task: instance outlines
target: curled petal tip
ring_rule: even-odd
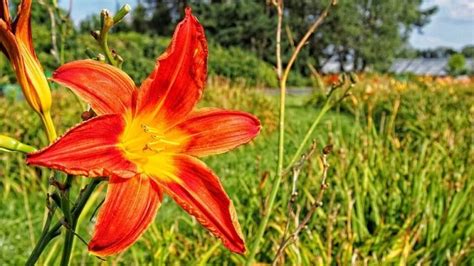
[[[238,254],[242,254],[242,255],[246,253],[246,249],[245,244],[241,244],[243,245],[240,245],[232,249],[231,251]]]
[[[192,8],[188,6],[188,7],[185,8],[185,13],[186,17],[192,16]]]

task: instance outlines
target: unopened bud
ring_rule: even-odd
[[[346,73],[343,73],[339,75],[339,84],[344,84],[347,78],[346,77]]]
[[[357,74],[353,73],[355,72],[350,72],[349,75],[350,80],[352,84],[358,83],[359,80],[358,79]]]
[[[116,54],[115,53],[114,58],[117,62],[119,67],[121,68],[122,64],[123,64],[124,60],[120,55]]]
[[[92,110],[87,110],[89,111],[84,111],[81,115],[82,120],[85,121],[86,121],[94,117],[95,115],[94,111]]]
[[[109,11],[105,9],[104,8],[101,12],[100,16],[101,18],[101,23],[102,31],[107,32],[111,29],[114,24],[114,20],[111,16]]]
[[[23,143],[13,138],[4,135],[0,135],[0,150],[8,152],[15,152],[15,151],[24,153],[28,153],[36,151],[37,149],[33,147]]]
[[[102,54],[98,54],[96,58],[97,58],[97,60],[101,62],[105,62],[106,60],[105,56]]]
[[[323,148],[323,154],[326,155],[330,154],[332,152],[333,146],[334,145],[330,144],[328,145]]]
[[[100,36],[100,32],[98,31],[91,31],[90,33],[92,37],[96,40],[99,40]]]
[[[121,7],[121,9],[117,12],[113,18],[113,23],[116,24],[122,20],[130,11],[131,10],[131,6],[129,4],[125,4],[125,5]]]

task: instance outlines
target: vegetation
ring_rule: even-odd
[[[254,0],[236,1],[181,1],[147,0],[142,2],[132,12],[130,20],[115,27],[114,32],[120,32],[110,46],[120,51],[126,60],[124,68],[136,81],[141,79],[155,57],[166,45],[168,39],[156,36],[170,36],[175,24],[182,16],[182,6],[191,5],[205,27],[207,36],[212,43],[210,61],[210,73],[239,82],[245,81],[249,86],[258,85],[275,88],[276,80],[270,73],[275,63],[274,51],[276,22],[274,9],[263,1]],[[409,33],[414,28],[423,27],[437,8],[420,9],[421,0],[411,0],[402,6],[393,1],[374,1],[369,6],[366,1],[352,0],[338,1],[331,15],[315,37],[310,39],[301,55],[304,60],[298,61],[289,81],[289,85],[303,87],[311,85],[312,68],[319,70],[331,58],[335,58],[346,65],[350,62],[356,70],[363,70],[368,66],[378,70],[384,70],[404,44]],[[33,5],[34,34],[35,44],[41,61],[49,71],[56,69],[61,63],[85,57],[87,49],[97,49],[89,33],[99,27],[100,19],[98,15],[81,22],[80,27],[75,29],[65,10],[56,10],[55,28],[56,44],[52,42],[51,34],[52,30],[48,5]],[[322,1],[288,1],[285,5],[286,22],[284,34],[295,40],[300,38],[306,30],[313,16],[320,14],[326,4]],[[292,41],[283,41],[283,61],[287,61],[292,49]],[[10,82],[14,80],[11,70],[0,61],[0,72],[5,73]],[[8,83],[0,80],[0,86]]]
[[[437,7],[421,8],[422,0],[414,0],[404,1],[403,5],[395,1],[379,1],[339,0],[325,23],[314,37],[309,40],[306,48],[302,55],[307,60],[302,60],[296,65],[298,72],[309,75],[310,71],[306,66],[308,62],[319,70],[331,58],[335,58],[345,65],[349,64],[357,71],[364,70],[367,66],[380,70],[387,69],[391,61],[406,41],[411,31],[417,28],[421,28],[429,22],[431,16],[437,11]],[[274,39],[276,26],[275,11],[269,1],[250,0],[236,1],[228,1],[216,0],[209,1],[195,0],[188,1],[146,0],[137,9],[141,16],[133,16],[130,30],[159,34],[169,34],[172,29],[171,25],[179,19],[182,8],[186,4],[192,6],[195,11],[201,15],[201,21],[204,25],[209,38],[225,47],[237,46],[255,53],[266,61],[275,64],[274,51],[275,43]],[[311,1],[291,0],[285,2],[285,34],[291,35],[294,40],[300,39],[306,31],[314,17],[320,15],[329,1]],[[284,41],[282,45],[285,51],[284,56],[289,57],[291,53],[292,41]],[[134,23],[136,18],[141,23]]]
[[[319,151],[325,144],[334,144],[334,151],[329,156],[328,188],[323,199],[324,205],[318,210],[296,242],[286,250],[286,263],[291,264],[346,264],[353,262],[374,264],[415,263],[466,265],[474,263],[472,236],[474,228],[474,205],[470,197],[474,191],[473,168],[474,149],[472,121],[473,83],[462,84],[421,79],[397,80],[387,76],[360,76],[352,96],[344,101],[325,118],[320,127],[313,135]],[[253,144],[224,155],[209,158],[205,161],[217,172],[234,202],[247,241],[251,241],[263,211],[271,181],[266,178],[274,169],[277,139],[275,120],[275,100],[256,91],[251,91],[214,79],[207,88],[204,105],[245,110],[256,114],[263,122],[264,132]],[[38,191],[45,191],[49,171],[25,167],[22,156],[14,153],[2,153],[0,163],[1,172],[0,187],[2,202],[0,220],[1,258],[2,264],[14,265],[23,263],[39,234],[45,200]],[[112,263],[174,263],[178,262],[221,264],[241,264],[243,258],[230,253],[175,204],[166,198],[155,222],[140,241],[122,255],[107,259]],[[39,121],[23,102],[0,97],[0,126],[5,133],[38,147],[47,142]],[[291,97],[288,103],[287,146],[290,154],[317,112],[322,91],[318,89],[313,96]],[[291,193],[291,176],[285,176],[262,248],[257,261],[267,262],[272,260],[278,247],[288,216],[286,207]],[[303,217],[319,189],[321,169],[317,153],[306,162],[297,183],[296,211]],[[85,107],[68,91],[61,89],[55,93],[55,110],[61,110],[61,115],[54,117],[55,123],[61,126],[60,132],[80,121],[80,113]],[[87,241],[93,227],[95,207],[104,197],[105,188],[103,184],[93,196],[84,213],[78,233]],[[99,265],[101,260],[87,254],[84,243],[76,241],[73,261]],[[49,247],[41,261],[45,264],[57,264],[62,241],[59,237]],[[79,177],[74,180],[76,189],[88,181]]]
[[[448,70],[451,75],[455,76],[467,73],[466,60],[463,54],[458,53],[451,56],[448,61]]]

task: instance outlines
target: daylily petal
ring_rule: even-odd
[[[158,59],[155,70],[151,74],[143,83],[140,90],[138,100],[138,111],[150,113],[151,118],[158,122],[165,120],[171,123],[176,123],[187,115],[193,108],[200,97],[206,80],[207,70],[207,43],[205,37],[203,28],[195,17],[191,15],[191,11],[188,7],[184,20],[177,27],[170,45],[165,52]]]
[[[135,242],[142,234],[154,219],[158,209],[162,200],[162,193],[159,187],[148,177],[139,175],[128,179],[122,179],[118,177],[112,177],[109,181],[107,193],[105,201],[99,212],[93,236],[89,244],[89,251],[94,254],[100,256],[106,256],[121,252]]]
[[[83,175],[91,177],[105,176],[109,176],[113,174],[123,177],[133,177],[136,172],[136,166],[125,158],[122,151],[117,146],[119,137],[123,130],[125,123],[121,115],[103,115],[84,122],[73,128],[66,133],[50,146],[37,152],[29,154],[27,158],[27,163],[33,165],[44,166],[50,168],[57,169],[73,175]]]
[[[135,86],[131,78],[123,71],[107,64],[92,60],[81,60],[68,63],[60,67],[54,72],[52,80],[71,89],[81,97],[85,101],[91,105],[95,112],[101,114],[124,113],[127,109],[131,107],[132,101],[132,96]]]
[[[162,186],[164,191],[168,194],[186,211],[192,215],[205,227],[216,236],[220,238],[225,246],[230,250],[237,253],[244,253],[246,249],[234,207],[231,201],[224,190],[218,178],[204,163],[193,157],[184,155],[179,155],[175,157],[175,165],[177,172],[173,175],[165,178],[157,176],[155,180]]]
[[[37,61],[37,57],[36,57],[32,39],[31,21],[30,16],[31,18],[31,8],[32,0],[22,0],[18,8],[17,16],[13,24],[13,30],[18,39],[22,42],[27,46],[31,54],[35,55],[34,57]]]
[[[18,71],[18,65],[20,65],[24,68],[23,64],[19,50],[18,43],[16,39],[14,34],[10,31],[9,26],[5,21],[0,19],[0,47],[2,51],[12,63],[16,71]]]
[[[11,22],[11,20],[9,10],[9,5],[8,0],[0,0],[0,19],[3,19],[9,26]]]
[[[195,111],[176,127],[181,130],[190,134],[190,139],[182,152],[194,156],[204,156],[226,152],[240,145],[247,143],[257,136],[260,131],[261,127],[259,120],[253,115],[243,112],[207,108]]]

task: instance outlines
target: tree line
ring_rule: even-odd
[[[338,61],[342,72],[347,65],[351,70],[362,71],[368,68],[384,71],[388,68],[392,60],[405,49],[409,35],[414,30],[420,30],[429,22],[432,15],[437,11],[437,7],[422,8],[422,0],[386,0],[382,1],[366,0],[339,0],[332,9],[329,16],[319,30],[309,41],[302,55],[302,59],[296,67],[303,74],[309,74],[309,64],[318,70],[331,61]],[[134,10],[128,23],[122,25],[120,30],[168,36],[172,33],[174,25],[181,18],[184,6],[191,6],[205,27],[206,33],[211,42],[216,43],[226,48],[236,46],[252,52],[267,62],[273,64],[275,60],[274,56],[276,19],[276,11],[270,1],[256,0],[141,0]],[[301,38],[311,23],[328,4],[328,0],[286,0],[284,8],[284,41],[282,46],[288,58],[294,42]],[[82,28],[86,30],[90,29],[91,19],[82,23]]]

